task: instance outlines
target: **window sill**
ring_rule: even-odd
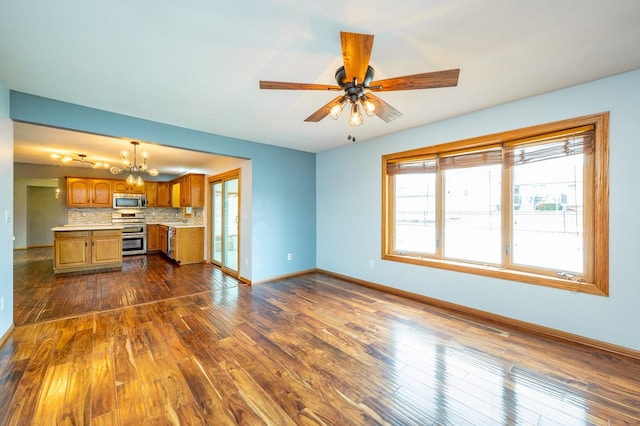
[[[483,265],[445,260],[420,257],[416,256],[385,254],[381,259],[392,261],[437,268],[507,280],[549,287],[569,291],[589,294],[601,296],[608,296],[608,292],[603,290],[594,283],[573,281],[568,279],[557,278],[549,276],[501,268],[487,265]]]

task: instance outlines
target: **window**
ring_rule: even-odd
[[[608,295],[608,113],[604,113],[383,156],[383,259],[442,268],[599,295]]]

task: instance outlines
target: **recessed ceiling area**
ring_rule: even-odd
[[[86,161],[97,162],[105,162],[117,167],[121,160],[120,152],[124,150],[133,156],[133,149],[130,139],[115,138],[24,123],[14,122],[14,162],[51,165],[61,165],[60,161],[51,158],[51,154],[69,155],[77,159],[79,155],[86,156]],[[212,163],[225,157],[189,150],[169,147],[144,141],[138,141],[137,153],[138,163],[142,160],[142,152],[148,153],[148,166],[158,169],[161,175],[177,176],[186,173],[205,173]],[[86,168],[91,166],[75,161],[64,165],[70,167]],[[105,177],[112,176],[109,171],[105,169]]]
[[[0,78],[9,89],[135,117],[234,138],[317,153],[353,143],[347,135],[355,136],[358,143],[456,116],[640,68],[640,2],[633,0],[541,0],[533,2],[506,0],[408,0],[400,2],[369,0],[306,2],[282,0],[214,2],[209,0],[112,2],[48,2],[25,0],[0,3]],[[259,90],[259,80],[335,84],[334,74],[342,64],[340,30],[375,35],[370,64],[375,70],[375,80],[440,70],[461,69],[457,87],[389,92],[383,99],[404,115],[388,124],[377,117],[366,117],[363,126],[349,127],[347,113],[337,119],[305,123],[304,119],[336,96],[333,92],[317,91]]]

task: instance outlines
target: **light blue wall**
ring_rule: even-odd
[[[13,190],[11,192],[13,176],[13,126],[9,111],[9,92],[2,81],[0,81],[0,188],[2,188],[2,196],[0,196],[0,298],[2,298],[2,310],[0,310],[0,339],[13,323],[13,243]]]
[[[638,188],[640,180],[640,70],[507,104],[373,140],[361,142],[317,155],[317,267],[323,269],[415,293],[633,349],[640,350],[640,281],[637,270],[640,239],[640,192]],[[610,297],[596,296],[454,272],[381,260],[381,155],[585,115],[610,111]],[[367,267],[370,259],[374,259],[374,269]]]
[[[11,91],[11,116],[14,120],[118,137],[137,139],[180,148],[187,148],[222,155],[252,159],[251,177],[252,181],[251,244],[252,256],[251,275],[246,277],[255,282],[263,281],[277,276],[314,268],[316,255],[315,250],[315,154],[261,144],[178,127],[85,107],[23,93]],[[287,261],[287,253],[293,253],[293,261]]]

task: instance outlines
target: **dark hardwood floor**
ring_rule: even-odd
[[[466,317],[359,286],[325,274],[311,273],[252,287],[240,284],[206,264],[174,266],[159,256],[128,258],[123,271],[52,278],[50,254],[45,251],[15,252],[16,326],[0,349],[0,423],[10,425],[36,424],[95,425],[186,424],[349,425],[353,424],[428,425],[585,425],[640,424],[640,361],[536,336],[514,329]]]
[[[215,291],[240,285],[237,280],[206,264],[195,264],[178,267],[167,261],[160,253],[125,257],[122,270],[94,273],[80,273],[53,275],[52,248],[38,248],[34,249],[14,251],[14,323],[19,325],[67,317],[119,308],[205,292]]]

